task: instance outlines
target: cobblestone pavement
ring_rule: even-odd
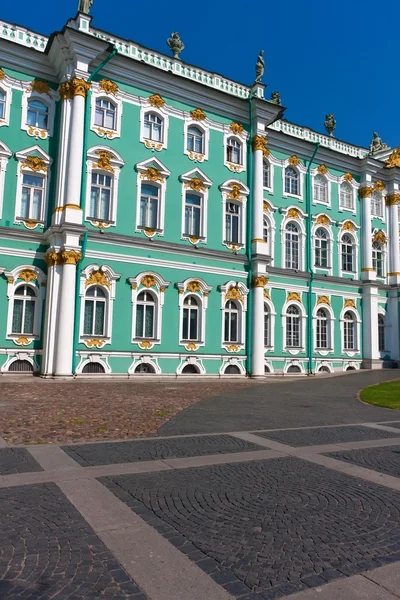
[[[42,471],[42,468],[26,449],[20,448],[2,448],[0,451],[0,475],[5,475],[19,473],[25,473],[38,471]]]
[[[337,452],[329,453],[328,456],[367,468],[371,469],[393,476],[400,477],[400,446],[395,446],[369,449],[371,448],[360,449],[344,452]]]
[[[47,600],[51,598],[93,600],[103,598],[142,600],[147,598],[118,563],[76,510],[68,501],[55,484],[48,484],[0,490],[0,596],[2,600],[25,598]]]
[[[334,444],[355,441],[373,440],[383,438],[392,438],[396,437],[396,433],[367,427],[357,426],[347,426],[345,427],[336,427],[277,431],[257,432],[258,436],[278,441],[296,447],[329,444]]]
[[[272,460],[164,473],[122,476],[103,480],[115,494],[219,582],[235,596],[253,591],[261,598],[272,598],[322,584],[332,579],[355,573],[400,559],[400,494],[293,458]],[[232,582],[232,572],[237,579]]]
[[[113,464],[162,459],[172,457],[176,458],[250,451],[263,449],[261,447],[228,435],[214,436],[185,437],[174,439],[148,440],[129,442],[78,445],[62,447],[64,451],[82,466],[91,466]]]
[[[400,429],[400,421],[396,421],[392,422],[389,422],[383,423],[384,425]],[[399,412],[399,416],[400,418],[400,414]]]

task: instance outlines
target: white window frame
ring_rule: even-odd
[[[319,204],[327,208],[331,208],[331,186],[332,178],[329,173],[325,174],[319,173],[317,168],[312,171],[312,204],[315,205]],[[324,179],[327,185],[327,202],[323,202],[315,199],[315,194],[316,180],[318,177]]]
[[[281,254],[282,268],[286,269],[285,263],[286,259],[286,251],[285,247],[286,237],[286,227],[289,223],[293,223],[297,225],[299,230],[299,267],[296,271],[303,271],[305,263],[305,248],[306,232],[304,227],[303,220],[307,215],[300,210],[296,208],[298,213],[301,218],[297,219],[291,217],[287,217],[288,212],[290,211],[290,206],[288,209],[284,209],[283,213],[285,216],[281,223]]]
[[[263,160],[263,189],[270,193],[273,193],[274,183],[274,163],[268,158],[264,157]],[[264,165],[268,163],[269,169],[269,186],[265,186],[264,183]]]
[[[14,224],[23,223],[27,229],[34,229],[38,227],[44,228],[47,219],[48,203],[48,198],[50,186],[50,169],[52,160],[48,154],[42,150],[39,146],[36,145],[16,153],[15,155],[18,161],[17,172],[17,184],[15,208]],[[30,174],[36,176],[40,176],[44,179],[43,186],[41,212],[39,220],[27,219],[20,216],[21,210],[23,179],[23,174]],[[43,168],[35,170],[31,169],[27,163],[28,157],[39,157],[43,162]]]
[[[171,283],[163,279],[159,274],[152,271],[145,271],[139,273],[136,277],[127,279],[131,286],[132,319],[131,338],[131,342],[138,345],[144,341],[149,341],[152,346],[161,344],[162,334],[162,320],[165,292]],[[137,299],[139,294],[144,291],[151,292],[156,301],[154,315],[155,322],[154,326],[155,336],[150,339],[136,337],[136,325]],[[145,278],[153,278],[155,283],[149,287],[148,283],[149,279]],[[148,284],[144,285],[143,281]]]
[[[6,339],[11,340],[17,345],[27,345],[25,340],[28,340],[28,345],[35,340],[39,340],[41,336],[41,326],[44,309],[44,304],[46,288],[46,277],[42,270],[32,265],[23,265],[17,267],[10,271],[3,271],[8,280],[7,289],[8,305],[7,322],[7,328]],[[15,294],[16,289],[22,285],[26,285],[32,288],[35,292],[36,297],[35,304],[33,334],[28,334],[12,333],[12,325],[14,308]],[[31,277],[26,277],[27,273],[32,273]]]
[[[352,357],[360,353],[360,347],[361,339],[360,335],[361,327],[361,320],[359,315],[358,310],[352,307],[343,307],[340,316],[340,326],[341,348],[341,353],[347,356]],[[355,329],[355,349],[351,350],[345,350],[344,345],[344,316],[346,312],[352,313],[354,317]]]
[[[389,354],[390,356],[390,340],[391,330],[390,332],[391,325],[388,319],[388,314],[382,306],[378,305],[378,317],[381,316],[384,320],[384,335],[385,349],[381,351],[379,348],[379,331],[377,332],[378,346],[378,351],[381,358]],[[378,322],[377,325],[378,327]]]
[[[264,218],[268,223],[268,241],[266,244],[266,253],[270,256],[271,260],[271,266],[274,262],[275,248],[275,238],[276,228],[274,216],[276,209],[269,200],[264,200],[263,221],[263,231],[264,229]]]
[[[244,348],[245,342],[246,320],[248,289],[244,283],[231,280],[225,284],[218,287],[221,293],[221,347],[226,350],[230,348],[232,345],[236,347],[238,351]],[[225,308],[226,303],[229,299],[234,299],[241,308],[241,312],[239,315],[239,342],[235,343],[229,343],[224,341]]]
[[[349,181],[342,176],[338,182],[338,212],[347,212],[356,215],[357,213],[357,200],[358,194],[357,194],[360,184],[355,181],[354,178],[350,181]],[[347,183],[351,187],[353,196],[352,208],[348,208],[341,206],[341,202],[340,197],[341,187],[343,183]]]
[[[121,137],[121,128],[123,108],[123,103],[119,89],[115,94],[111,93],[107,93],[101,89],[98,83],[92,84],[92,85],[93,90],[91,96],[90,130],[94,131],[98,136],[109,140],[119,138]],[[115,129],[103,128],[95,124],[96,105],[96,101],[102,99],[107,100],[115,105]]]
[[[282,162],[282,198],[295,198],[302,202],[303,202],[304,177],[306,170],[304,166],[300,161],[296,166],[289,162],[289,158]],[[299,185],[299,194],[293,194],[285,191],[285,182],[286,168],[291,167],[297,172],[299,177],[298,181]]]
[[[53,90],[49,88],[48,92],[40,94],[32,89],[29,83],[25,83],[23,86],[22,102],[21,121],[21,129],[26,132],[29,136],[44,140],[53,136],[55,109],[55,105],[58,94]],[[43,129],[38,127],[34,127],[27,124],[28,102],[31,100],[38,100],[47,106],[48,110],[47,121],[47,128]]]
[[[137,180],[136,184],[137,188],[136,207],[136,212],[135,233],[143,233],[148,237],[153,237],[154,235],[163,236],[164,234],[165,220],[165,207],[167,179],[171,173],[157,158],[150,158],[136,165],[137,174]],[[156,185],[160,190],[158,217],[158,226],[155,230],[148,228],[144,228],[140,226],[140,209],[141,189],[142,183],[147,183],[151,185]],[[147,178],[147,172],[149,168],[156,169],[159,173],[159,178],[162,180],[155,180]]]
[[[88,150],[87,155],[86,168],[87,172],[86,183],[86,195],[84,219],[96,227],[106,228],[116,225],[117,211],[117,204],[120,170],[124,163],[122,157],[114,150],[106,146],[94,146]],[[90,216],[90,206],[92,179],[92,172],[94,172],[113,177],[110,199],[110,218],[106,220],[98,219]],[[110,157],[109,164],[110,170],[101,168],[98,164],[101,152],[108,152]]]
[[[80,309],[79,332],[79,342],[84,344],[89,348],[93,347],[94,338],[98,343],[95,347],[100,348],[107,344],[111,344],[112,338],[113,304],[116,292],[116,282],[122,275],[115,273],[113,269],[107,265],[100,266],[96,264],[90,264],[81,271],[80,278]],[[106,298],[104,332],[104,336],[84,334],[84,320],[86,293],[90,288],[98,285],[104,291]],[[92,274],[99,272],[104,275],[104,282],[95,281],[91,282],[90,278]]]
[[[276,313],[274,305],[270,299],[264,296],[264,307],[267,306],[269,311],[270,318],[269,343],[270,344],[266,345],[264,340],[264,352],[274,352],[275,332],[275,321]],[[264,309],[264,319],[265,317],[265,307]],[[270,289],[269,294],[270,296]]]
[[[222,244],[226,246],[229,249],[237,249],[245,247],[246,233],[246,210],[247,198],[249,194],[249,189],[241,180],[235,179],[231,179],[224,182],[220,187],[222,198]],[[225,216],[226,202],[233,202],[241,205],[239,224],[240,242],[238,243],[231,242],[226,240]],[[236,188],[231,187],[239,185],[240,191],[240,197],[236,198],[228,198]]]
[[[333,272],[333,244],[334,240],[332,230],[330,226],[323,225],[320,223],[314,223],[312,231],[312,253],[313,269],[325,272],[331,276]],[[317,266],[316,263],[316,233],[318,229],[323,229],[327,234],[327,242],[328,246],[327,251],[328,265],[327,267]]]
[[[307,316],[303,304],[296,300],[290,300],[286,301],[283,307],[281,316],[282,320],[283,338],[283,351],[295,355],[305,351],[306,333],[306,324]],[[300,327],[300,347],[288,347],[286,344],[286,329],[287,324],[286,317],[289,316],[287,313],[288,308],[293,305],[299,309]]]
[[[160,151],[168,147],[168,140],[169,118],[168,113],[165,107],[159,108],[153,107],[147,100],[146,105],[142,105],[140,116],[140,140],[145,146],[147,148],[153,151]],[[145,114],[152,113],[158,116],[162,121],[162,141],[159,142],[148,139],[145,135]]]
[[[315,306],[313,312],[313,351],[318,354],[324,356],[334,352],[334,325],[335,317],[332,309],[330,305],[324,303],[320,303]],[[317,348],[317,314],[320,309],[322,309],[328,314],[327,325],[327,340],[328,344],[327,348]]]
[[[190,160],[201,163],[208,160],[209,156],[209,146],[210,132],[209,128],[205,123],[205,121],[200,122],[192,119],[187,119],[184,123],[184,154],[187,155]],[[203,135],[203,153],[197,153],[197,152],[188,150],[187,146],[188,144],[188,130],[191,126],[195,127],[201,131]]]
[[[382,192],[376,190],[372,192],[370,200],[371,206],[371,217],[374,219],[379,219],[382,221],[386,220],[385,219],[385,198]],[[380,203],[381,211],[379,215],[373,212],[373,200],[374,196],[378,198]]]
[[[2,142],[0,142],[0,221],[2,218],[3,205],[5,186],[5,177],[9,158],[12,156],[12,153],[8,147]]]
[[[196,347],[204,347],[206,342],[206,313],[208,305],[208,296],[212,289],[203,279],[191,277],[184,281],[177,283],[179,312],[179,345],[186,347],[190,344],[195,344]],[[199,311],[199,322],[198,327],[200,339],[196,341],[183,340],[183,314],[185,298],[189,296],[195,296],[198,301]]]
[[[199,169],[194,169],[180,176],[182,184],[182,204],[181,227],[181,239],[189,240],[194,244],[207,242],[208,209],[208,205],[209,189],[213,182]],[[188,193],[192,193],[201,197],[202,203],[200,229],[200,233],[199,237],[186,235],[185,228],[185,208],[186,194]],[[196,187],[191,184],[192,179],[201,180],[203,189],[197,190],[192,187]]]
[[[359,261],[359,242],[357,233],[357,229],[355,226],[353,231],[349,231],[344,229],[340,229],[338,236],[338,261],[339,275],[341,276],[345,275],[352,276],[355,278],[358,278],[359,266],[358,259]],[[349,234],[353,238],[354,258],[354,266],[353,264],[355,270],[351,271],[344,271],[342,268],[342,235]]]
[[[378,273],[376,269],[376,274],[377,278],[382,279],[382,280],[386,278],[387,274],[387,247],[386,249],[387,244],[383,244],[378,242],[374,242],[373,238],[371,242],[372,246],[372,267],[374,263],[373,254],[374,256],[374,249],[373,247],[374,243],[378,243],[380,247],[382,254],[382,274],[378,276]]]
[[[232,133],[232,130],[224,133],[224,165],[231,171],[237,173],[241,173],[246,171],[247,159],[247,145],[246,141],[247,135],[245,131],[239,135]],[[241,144],[241,164],[233,163],[227,160],[227,153],[228,141],[232,139]]]
[[[4,117],[1,119],[0,117],[0,127],[9,126],[10,122],[10,113],[12,101],[12,94],[13,90],[11,82],[7,75],[2,79],[0,81],[0,90],[5,94],[5,98]],[[5,143],[1,142],[3,145]]]

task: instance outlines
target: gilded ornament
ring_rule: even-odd
[[[198,121],[205,120],[207,117],[203,110],[199,108],[198,108],[191,111],[190,112],[192,119]]]
[[[324,304],[330,306],[330,302],[329,298],[325,295],[321,295],[323,296],[318,296],[317,303],[316,303],[317,305]]]
[[[27,283],[38,280],[37,279],[37,275],[33,270],[29,269],[25,269],[19,273],[18,278],[21,279]]]
[[[269,291],[265,290],[264,291],[264,298],[268,299],[269,300],[271,299]]]
[[[206,187],[202,179],[193,177],[190,181],[185,183],[185,188],[189,188],[195,191],[205,191]]]
[[[161,293],[165,293],[167,289],[166,287],[161,287],[160,290]]]
[[[364,186],[359,189],[359,193],[361,198],[369,198],[372,194],[374,190],[373,187],[369,186]]]
[[[131,283],[131,288],[132,290],[136,290],[137,288],[137,284],[138,283],[135,282]]]
[[[229,244],[227,247],[231,250],[235,252],[239,249],[239,246],[235,244]]]
[[[109,151],[103,150],[96,150],[96,153],[99,157],[98,162],[92,166],[95,168],[106,170],[112,172],[114,172],[114,168],[111,166],[110,161],[112,157],[112,155]]]
[[[267,137],[263,136],[254,136],[252,142],[252,148],[254,152],[258,150],[260,150],[263,152],[263,156],[266,157],[270,155],[270,151],[267,147],[268,140]]]
[[[316,220],[316,225],[320,224],[325,226],[329,226],[329,219],[326,214],[322,214],[318,216]]]
[[[226,350],[229,352],[237,352],[239,351],[239,347],[236,345],[233,344],[228,346],[227,345]]]
[[[14,283],[14,279],[12,277],[8,277],[10,278],[7,278],[7,282],[10,284],[13,284]]]
[[[62,263],[62,259],[61,254],[60,252],[50,251],[45,254],[44,259],[46,263],[49,267],[52,266],[58,265]]]
[[[59,94],[62,100],[71,99],[73,98],[73,94],[71,86],[69,81],[64,81],[66,82],[61,83],[59,89]]]
[[[198,153],[192,152],[194,151],[188,151],[188,157],[196,162],[203,162],[204,158],[204,154]]]
[[[84,79],[75,77],[69,81],[72,95],[73,96],[81,96],[85,98],[87,94],[88,91],[90,90],[91,84]]]
[[[147,274],[149,275],[145,275],[141,280],[141,283],[144,287],[149,288],[155,286],[156,286],[156,280],[153,275]]]
[[[286,300],[287,302],[292,301],[297,301],[300,303],[302,302],[301,298],[299,294],[295,292],[290,292],[292,293],[289,293]]]
[[[269,212],[270,210],[269,204],[264,200],[263,203],[263,212]]]
[[[386,160],[385,161],[385,168],[389,168],[400,167],[400,148],[396,148],[390,155],[388,159]]]
[[[28,135],[38,138],[45,139],[47,138],[48,134],[47,130],[38,128],[36,127],[29,126],[27,130]]]
[[[351,231],[355,231],[355,227],[353,223],[351,221],[347,221],[343,223],[342,228],[344,230]]]
[[[88,218],[88,220],[92,225],[93,226],[103,230],[109,228],[111,224],[108,222],[104,222],[96,220],[92,220],[91,218]]]
[[[153,167],[149,167],[147,170],[140,174],[140,178],[152,181],[158,181],[162,182],[164,180],[164,176],[162,175],[160,170]]]
[[[386,205],[389,206],[396,205],[400,203],[400,193],[394,193],[396,194],[391,194],[386,197]]]
[[[110,282],[105,272],[104,272],[100,269],[96,270],[93,270],[90,274],[85,283],[85,287],[88,287],[90,285],[103,285],[109,288],[110,290]]]
[[[350,307],[355,308],[357,308],[356,307],[355,303],[353,299],[346,299],[344,304],[344,308]]]
[[[195,236],[191,236],[190,238],[189,236],[189,241],[193,244],[197,244],[199,241],[201,239]]]
[[[243,133],[244,129],[243,125],[240,124],[236,122],[232,122],[229,127],[230,131],[236,135],[241,136]]]
[[[186,350],[191,351],[195,351],[199,348],[198,347],[195,343],[191,342],[190,342],[185,346]]]
[[[66,264],[77,265],[77,263],[81,260],[82,256],[81,252],[73,250],[63,250],[61,254],[63,263]]]
[[[378,243],[384,245],[386,244],[387,240],[387,239],[383,231],[381,230],[374,235],[373,239],[373,243]]]
[[[21,164],[21,170],[25,168],[29,168],[33,171],[43,171],[47,172],[47,167],[45,162],[42,158],[35,156],[27,156],[25,162]]]
[[[385,190],[385,185],[381,180],[377,180],[374,184],[373,188],[374,188],[375,191],[377,191],[381,192]]]
[[[228,291],[226,294],[226,300],[232,299],[233,300],[237,300],[241,302],[243,302],[243,297],[238,286],[232,286]]]
[[[31,82],[30,87],[27,91],[33,91],[39,94],[46,94],[51,97],[50,91],[51,89],[48,83],[44,81],[36,79],[35,80]]]
[[[194,293],[196,292],[200,292],[201,289],[198,281],[192,281],[187,284],[187,290]]]
[[[227,197],[228,199],[241,200],[241,196],[242,190],[240,185],[235,183],[234,183],[230,185],[231,190],[228,194]]]
[[[23,220],[25,227],[27,227],[29,229],[34,229],[39,223],[39,221],[28,219],[24,219],[24,222]]]
[[[266,277],[264,276],[253,276],[252,283],[252,287],[255,288],[259,287],[263,288],[268,282],[270,280]]]
[[[5,79],[6,75],[3,69],[0,66],[0,80],[1,80]]]
[[[157,143],[146,139],[144,142],[146,148],[155,150],[159,151],[163,148],[163,144],[161,143]]]
[[[139,343],[139,347],[142,349],[150,349],[154,346],[153,345],[150,341],[146,340],[143,341]]]
[[[346,181],[351,182],[353,181],[353,177],[351,173],[349,172],[348,172],[344,174],[343,179]]]
[[[148,98],[149,103],[154,107],[159,108],[161,108],[166,104],[164,99],[158,94],[154,94]]]
[[[300,220],[300,215],[299,211],[295,208],[290,208],[287,213],[287,218],[290,218]]]
[[[15,340],[15,344],[23,346],[28,345],[32,342],[29,339],[23,336]]]
[[[155,235],[156,231],[155,229],[147,227],[145,227],[144,230],[145,235],[148,237],[153,237]]]
[[[98,339],[89,339],[84,341],[85,345],[90,348],[94,347],[101,348],[104,346],[105,342],[104,340]]]
[[[328,172],[328,167],[327,169],[326,165],[322,164],[323,165],[319,165],[317,169],[318,173],[322,175],[326,175]]]
[[[117,84],[114,82],[110,80],[106,79],[102,79],[99,83],[99,87],[108,94],[111,94],[116,95],[119,89]]]
[[[298,166],[300,164],[300,160],[299,159],[296,155],[292,155],[288,160],[288,163],[293,166]]]

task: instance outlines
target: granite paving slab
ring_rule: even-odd
[[[379,448],[361,449],[349,451],[335,452],[325,454],[328,456],[363,467],[393,476],[400,477],[400,444],[399,446],[383,447]]]
[[[154,474],[127,475],[100,479],[112,492],[235,597],[269,600],[321,585],[332,580],[400,560],[400,493],[389,489],[291,457],[244,463],[171,471]]]
[[[94,466],[165,459],[166,458],[179,458],[260,450],[264,448],[255,444],[238,439],[228,435],[218,435],[214,436],[204,436],[157,440],[159,439],[112,443],[83,444],[63,447],[65,452],[82,466]]]
[[[117,599],[148,600],[146,597],[96,535],[91,528],[56,485],[51,483],[6,489],[0,489],[0,596],[2,600],[32,599],[49,600],[53,598],[80,600]]]
[[[400,430],[400,421],[396,421],[394,422],[388,422],[378,423],[381,425],[389,426],[395,428],[399,428]]]
[[[277,441],[296,447],[342,443],[357,441],[364,441],[387,438],[392,438],[396,437],[396,433],[362,426],[348,426],[344,427],[328,427],[311,429],[285,430],[263,432],[255,431],[254,433],[258,436]]]
[[[12,474],[34,472],[44,470],[25,448],[2,448],[0,451],[0,475],[8,475]]]

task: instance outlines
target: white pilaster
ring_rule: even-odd
[[[45,312],[43,348],[43,356],[41,370],[41,374],[45,376],[49,376],[53,375],[55,366],[55,347],[57,331],[59,302],[58,301],[60,289],[62,269],[61,262],[61,254],[55,248],[51,248],[45,256],[45,260],[48,266],[47,277],[47,288]]]
[[[399,314],[400,310],[399,288],[394,288],[389,291],[387,310],[387,315],[390,326],[387,328],[388,344],[388,348],[390,351],[390,356],[392,360],[398,362],[398,367],[400,367],[400,342],[399,338],[400,316]]]
[[[380,360],[378,338],[378,286],[373,284],[364,284],[362,291],[362,310],[363,346],[363,368],[371,369],[382,368],[382,361]]]
[[[392,193],[387,196],[389,227],[389,271],[388,276],[390,285],[400,285],[400,257],[399,234],[399,228],[398,207],[400,200],[400,194],[397,189],[396,192]]]
[[[265,137],[259,136],[255,136],[252,141],[253,151],[253,162],[252,185],[253,189],[252,200],[253,205],[252,222],[252,235],[251,239],[253,255],[267,255],[268,251],[268,245],[264,242],[263,237],[263,158],[267,142]]]
[[[252,316],[253,320],[252,325],[252,332],[251,363],[252,367],[251,374],[252,377],[263,377],[265,373],[264,370],[264,355],[265,351],[264,344],[264,286],[267,284],[268,280],[264,275],[254,275],[252,283]]]
[[[66,202],[65,196],[66,188],[66,176],[68,165],[71,126],[72,106],[72,96],[69,82],[65,82],[60,85],[59,91],[61,99],[60,136],[59,140],[58,157],[57,179],[56,188],[56,204],[54,213],[52,219],[52,224],[60,224],[63,208]]]
[[[372,257],[371,221],[371,199],[370,199],[373,189],[371,186],[366,185],[360,188],[361,208],[361,237],[362,241],[361,254],[361,280],[365,281],[370,280],[376,280],[376,273],[373,268]]]

